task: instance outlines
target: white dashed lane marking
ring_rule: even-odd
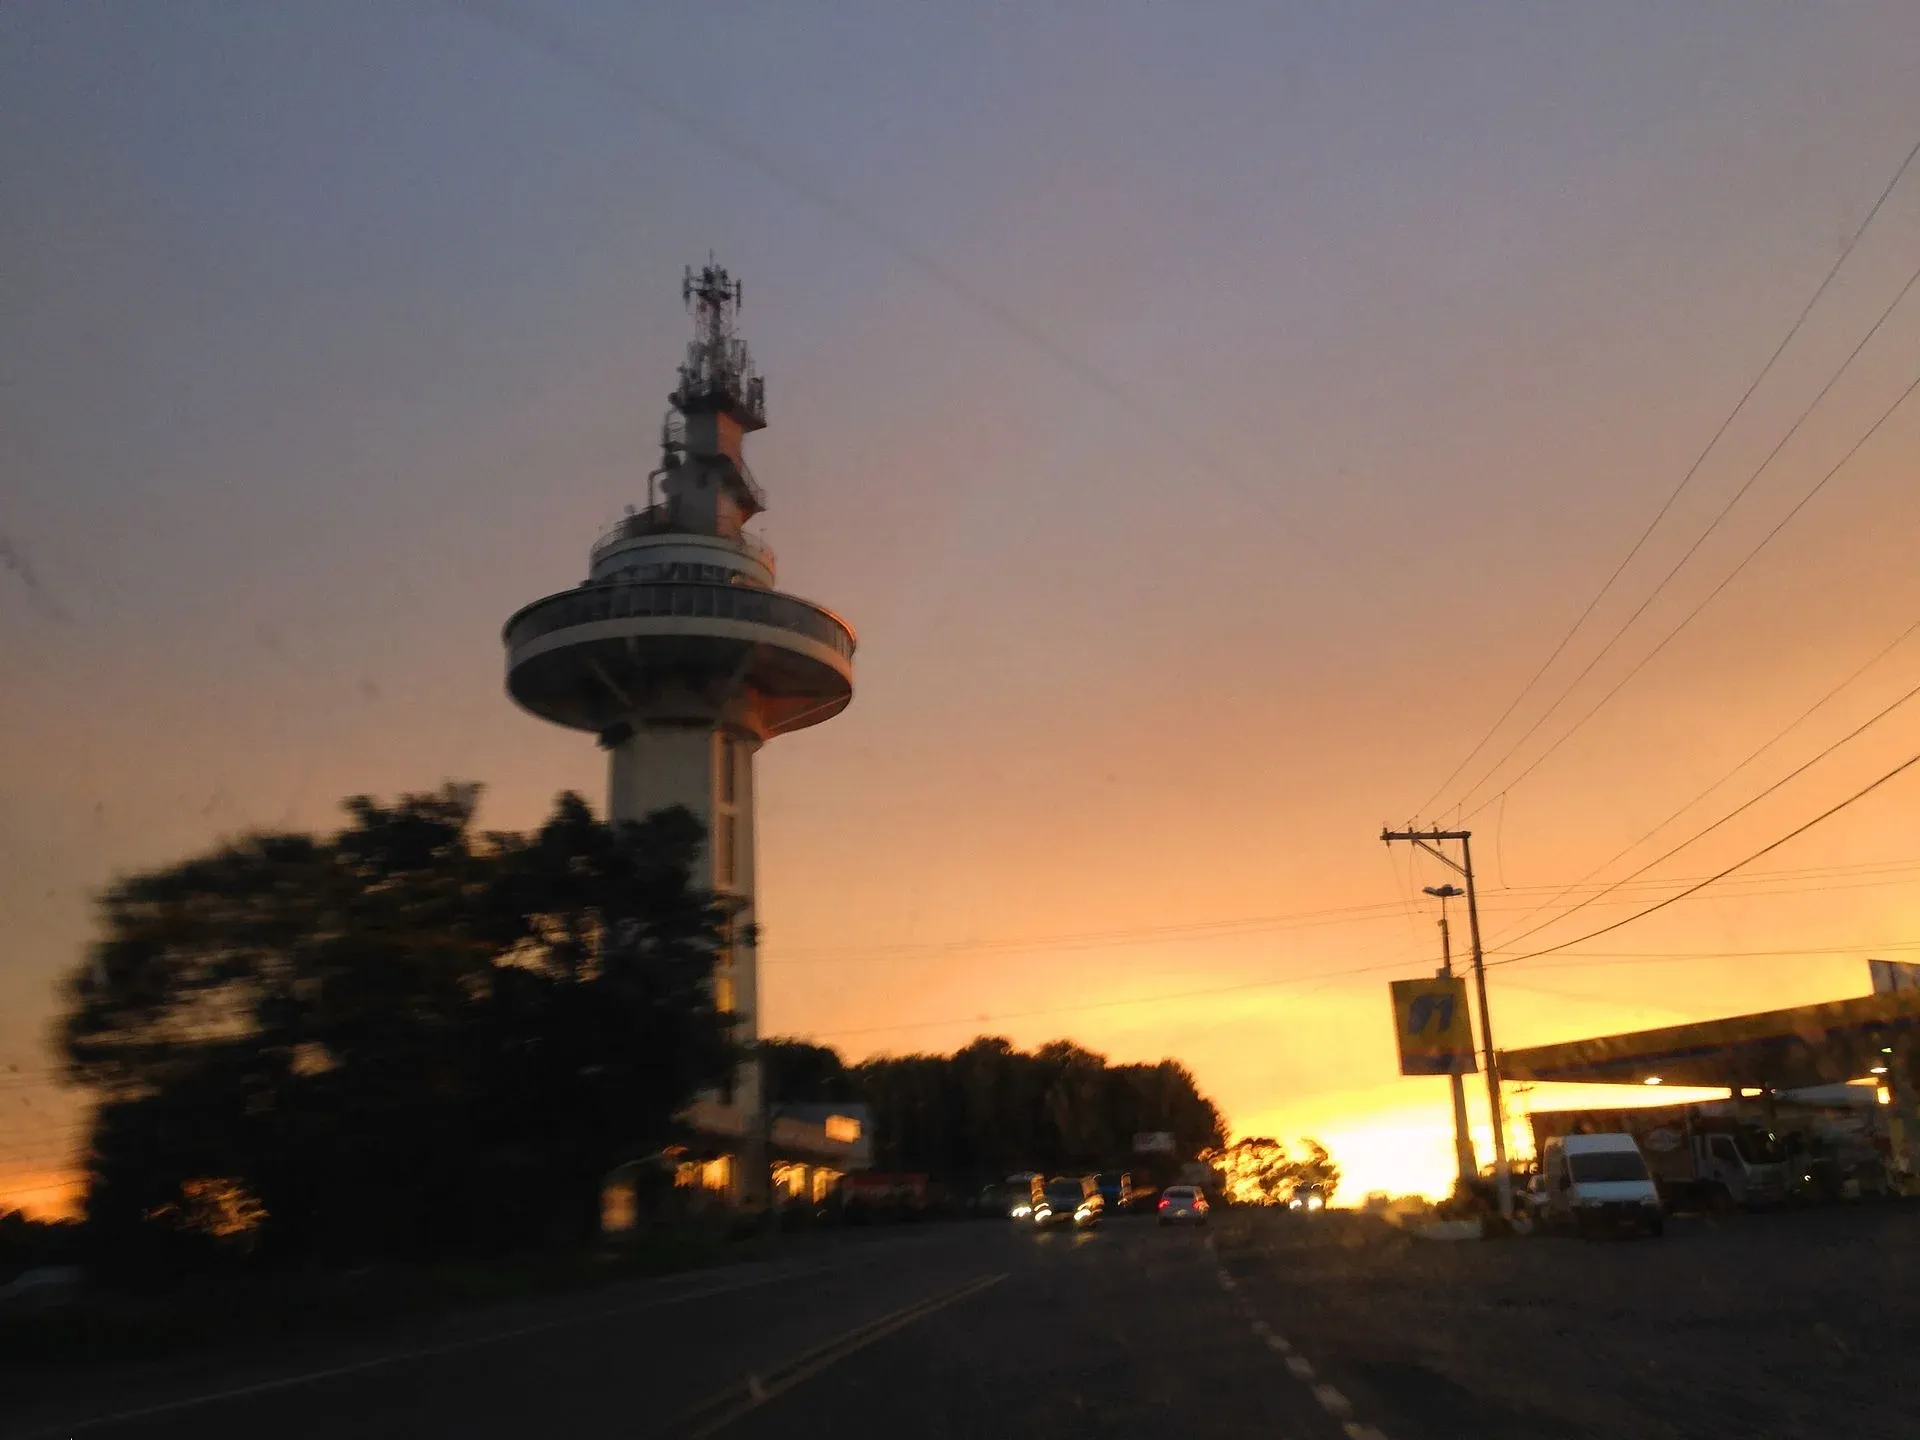
[[[1295,1352],[1291,1343],[1287,1338],[1272,1331],[1268,1323],[1255,1313],[1256,1308],[1248,1293],[1234,1294],[1235,1306],[1249,1321],[1253,1334],[1275,1352],[1283,1356],[1287,1370],[1294,1377],[1310,1387],[1316,1401],[1329,1416],[1340,1422],[1347,1440],[1387,1440],[1380,1430],[1352,1419],[1353,1405],[1343,1393],[1331,1384],[1315,1382],[1315,1371],[1310,1361]],[[1238,1290],[1238,1283],[1223,1265],[1216,1274],[1223,1291],[1234,1292]]]
[[[1326,1411],[1337,1418],[1346,1418],[1352,1414],[1352,1405],[1341,1392],[1331,1385],[1320,1384],[1313,1387],[1315,1397]]]

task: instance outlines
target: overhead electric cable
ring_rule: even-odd
[[[1713,875],[1671,896],[1628,916],[1573,939],[1521,955],[1486,961],[1488,969],[1498,965],[1510,965],[1556,953],[1632,924],[1695,894],[1803,834],[1862,799],[1920,762],[1920,753],[1916,753],[1877,779],[1840,802],[1772,842]]]
[[[1920,695],[1920,685],[1916,685],[1876,714],[1734,809],[1606,888],[1533,927],[1503,940],[1502,944],[1515,943],[1554,925],[1610,894],[1620,885],[1637,878],[1745,812]]]
[[[1762,367],[1636,541],[1530,679],[1523,686],[1493,724],[1415,813],[1424,815],[1492,739],[1549,670],[1648,541],[1800,331],[1892,193],[1920,153],[1920,141],[1915,142]]]
[[[1565,732],[1504,787],[1510,789],[1528,777],[1609,702],[1698,617],[1797,516],[1853,458],[1920,387],[1918,375],[1842,457],[1739,562],[1708,594],[1701,599],[1672,629]],[[1469,818],[1492,805],[1497,795],[1472,811]]]
[[[1461,807],[1538,731],[1627,633],[1692,558],[1780,454],[1920,280],[1920,267],[1916,267],[1900,290],[1838,368],[1765,457],[1655,587],[1528,728],[1459,799]],[[1586,723],[1601,706],[1595,707],[1557,740],[1521,774],[1501,789],[1496,798],[1503,800],[1506,793],[1528,775],[1549,754]],[[1644,660],[1629,673],[1628,680],[1644,666]],[[1831,472],[1815,488],[1815,494],[1832,476]],[[1618,684],[1606,699],[1618,691]]]
[[[1520,923],[1553,906],[1655,835],[1729,781],[1830,702],[1893,651],[1920,630],[1920,619],[1907,626],[1898,636],[1829,690],[1792,721],[1705,788],[1652,827],[1525,916]],[[1507,943],[1513,936],[1503,936],[1494,941],[1496,945]]]
[[[1171,415],[1032,322],[1017,309],[969,281],[897,229],[813,181],[801,178],[750,141],[725,129],[710,110],[669,102],[608,61],[605,51],[509,6],[486,0],[442,0],[448,8],[486,24],[500,34],[594,80],[894,255],[942,290],[1079,378],[1085,385],[1130,414],[1172,434]],[[1254,470],[1232,450],[1218,449],[1188,434],[1183,442],[1189,453],[1206,457],[1220,474],[1235,478],[1243,491],[1267,502],[1280,495],[1266,472]],[[1319,536],[1295,515],[1291,531],[1310,555],[1323,556],[1326,550]]]

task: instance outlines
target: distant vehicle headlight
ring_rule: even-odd
[[[1306,1203],[1309,1210],[1316,1210],[1323,1209],[1325,1202],[1323,1197],[1319,1195],[1314,1195],[1309,1197]]]

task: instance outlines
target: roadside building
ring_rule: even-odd
[[[1819,1136],[1838,1144],[1857,1131],[1883,1150],[1890,1181],[1904,1191],[1920,1190],[1920,1087],[1915,1084],[1915,1059],[1920,1056],[1920,966],[1878,960],[1869,962],[1874,994],[1642,1031],[1499,1052],[1499,1071],[1504,1082],[1605,1084],[1636,1087],[1644,1092],[1673,1086],[1723,1090],[1727,1099],[1718,1106],[1743,1108],[1775,1130]]]

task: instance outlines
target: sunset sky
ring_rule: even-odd
[[[589,544],[643,488],[687,326],[679,276],[711,251],[745,280],[744,331],[767,376],[771,427],[749,443],[784,587],[844,614],[860,634],[856,699],[840,719],[771,745],[759,762],[764,1028],[865,1054],[1067,1036],[1116,1060],[1182,1058],[1242,1133],[1317,1134],[1347,1166],[1349,1190],[1439,1188],[1450,1164],[1444,1084],[1396,1076],[1385,983],[1434,966],[1436,866],[1380,844],[1380,826],[1471,814],[1489,949],[1517,954],[1617,920],[1769,843],[1920,750],[1920,699],[1640,879],[1516,945],[1507,940],[1700,831],[1920,683],[1920,630],[1652,840],[1611,862],[1920,620],[1920,395],[1896,412],[1688,626],[1588,721],[1572,727],[1743,559],[1920,375],[1918,284],[1720,525],[1560,708],[1464,799],[1699,538],[1908,282],[1920,250],[1920,161],[1906,174],[1783,356],[1552,670],[1452,785],[1440,785],[1548,657],[1727,418],[1920,136],[1920,9],[1908,0],[1520,3],[923,6],[417,0],[413,5],[40,4],[0,8],[0,1195],[55,1202],[82,1112],[46,1082],[56,979],[83,954],[99,887],[252,826],[330,827],[341,795],[483,781],[489,827],[529,827],[564,787],[603,799],[604,755],[506,700],[499,626],[518,605],[581,580]],[[1511,1047],[1865,992],[1866,958],[1920,947],[1920,768],[1718,886],[1586,945],[1491,972],[1497,1039]]]

